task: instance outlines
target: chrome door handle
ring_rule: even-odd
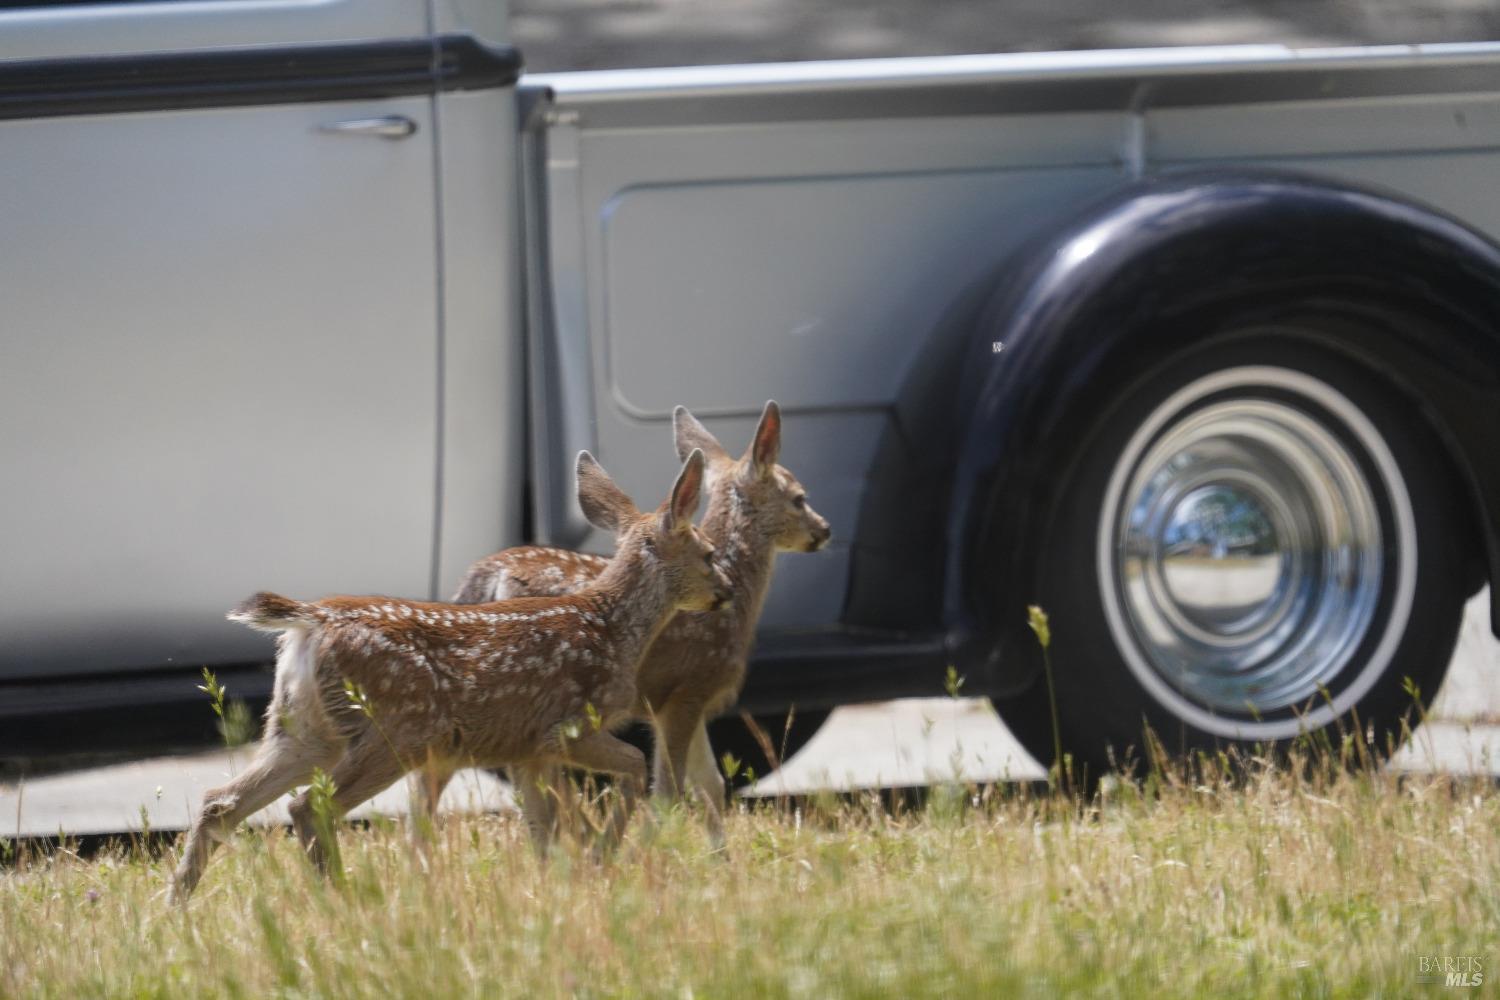
[[[355,119],[326,123],[319,126],[320,131],[337,134],[360,135],[371,135],[389,139],[402,139],[410,136],[418,130],[417,123],[409,117],[398,115]]]

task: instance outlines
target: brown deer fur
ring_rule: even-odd
[[[372,597],[333,597],[306,603],[267,593],[256,594],[227,617],[280,635],[275,684],[263,741],[251,765],[236,780],[206,793],[174,879],[173,897],[184,900],[195,886],[214,847],[242,820],[324,768],[334,783],[333,812],[340,816],[422,762],[459,760],[525,766],[564,763],[619,776],[625,801],[611,822],[612,840],[624,829],[633,796],[645,787],[645,760],[637,749],[611,735],[610,728],[636,705],[635,676],[644,651],[677,609],[722,608],[731,598],[731,583],[714,565],[712,548],[692,525],[704,474],[704,455],[696,451],[687,458],[668,501],[653,514],[641,514],[586,452],[576,463],[580,502],[592,522],[618,535],[618,552],[589,585],[568,596],[523,598],[468,606]],[[329,845],[321,844],[307,791],[290,805],[295,828],[310,856],[325,868]]]
[[[657,638],[643,660],[637,680],[638,696],[633,715],[655,723],[654,785],[658,793],[677,798],[690,783],[705,802],[710,835],[719,848],[724,843],[720,810],[725,786],[707,739],[706,722],[737,698],[777,551],[817,551],[829,541],[830,525],[807,504],[805,490],[791,473],[776,463],[782,434],[779,407],[768,401],[749,449],[738,461],[682,406],[674,412],[674,438],[680,456],[698,447],[708,456],[708,503],[700,529],[718,546],[718,563],[733,584],[734,605],[720,612],[679,613]],[[587,586],[608,563],[600,557],[551,548],[519,547],[488,556],[472,566],[455,601],[472,603],[524,595],[561,595]],[[439,762],[412,777],[413,809],[430,813],[452,773],[450,764]],[[534,823],[550,829],[555,825],[555,796],[538,796],[531,791],[538,775],[524,772],[513,774]],[[557,773],[545,777],[556,786]]]

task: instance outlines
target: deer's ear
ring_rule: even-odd
[[[702,449],[706,459],[729,458],[728,454],[712,433],[683,406],[679,405],[674,409],[673,418],[674,440],[679,460],[686,461],[694,449]]]
[[[577,492],[580,506],[587,520],[597,527],[618,533],[640,514],[631,500],[615,483],[589,452],[581,450],[576,463]]]
[[[781,417],[778,404],[773,400],[768,400],[765,406],[747,454],[753,473],[762,477],[769,476],[778,459],[781,442]]]
[[[698,509],[704,474],[705,458],[702,449],[694,449],[688,457],[672,489],[664,517],[664,525],[669,531],[688,525]]]

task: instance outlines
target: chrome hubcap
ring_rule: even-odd
[[[1161,529],[1160,565],[1166,605],[1180,612],[1184,625],[1212,644],[1241,636],[1269,618],[1277,605],[1273,598],[1285,592],[1286,568],[1278,533],[1264,502],[1254,491],[1232,481],[1218,481],[1191,489],[1172,506]]]
[[[1337,686],[1357,697],[1375,679],[1345,671],[1370,634],[1387,573],[1377,489],[1397,508],[1398,529],[1410,527],[1409,503],[1382,438],[1353,405],[1329,386],[1301,373],[1271,368],[1240,368],[1199,379],[1159,406],[1125,448],[1111,478],[1099,530],[1099,575],[1110,627],[1127,663],[1157,697],[1205,729],[1228,731],[1203,721],[1227,714],[1252,719],[1294,705],[1312,711],[1321,691]],[[1345,440],[1356,441],[1383,475],[1373,484]]]

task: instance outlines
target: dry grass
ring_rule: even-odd
[[[545,870],[534,860],[517,821],[491,817],[448,822],[428,873],[413,861],[400,829],[390,823],[344,833],[345,885],[323,885],[281,831],[244,833],[216,859],[187,912],[168,909],[161,895],[171,862],[124,850],[86,861],[64,854],[24,860],[0,878],[0,996],[763,996],[1090,995],[1409,996],[1417,990],[1418,955],[1473,955],[1500,960],[1500,796],[1490,783],[1447,778],[1413,780],[1320,767],[1309,777],[1252,765],[1249,776],[1231,782],[1211,766],[1116,787],[1093,805],[1006,787],[936,789],[922,809],[889,809],[878,798],[761,806],[730,817],[730,861],[709,856],[694,817],[669,812],[650,830],[638,824],[623,857],[603,869],[566,850]]]

